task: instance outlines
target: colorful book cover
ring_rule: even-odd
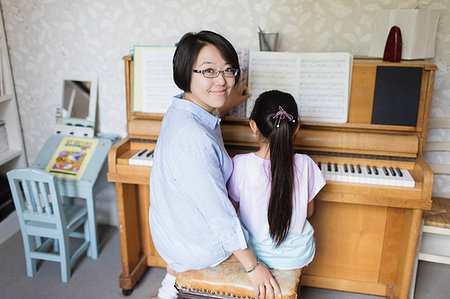
[[[47,171],[56,175],[57,176],[65,178],[75,179],[79,180],[82,176],[93,154],[98,143],[98,139],[71,137],[64,137],[46,168]]]

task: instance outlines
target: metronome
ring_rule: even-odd
[[[386,43],[384,51],[383,60],[384,61],[398,62],[401,60],[402,46],[402,40],[401,31],[399,27],[395,26],[393,26],[390,30]]]

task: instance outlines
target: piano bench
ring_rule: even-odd
[[[238,260],[232,255],[229,259],[215,267],[198,270],[192,270],[178,273],[175,284],[175,286],[179,292],[179,298],[215,298],[250,299],[255,298],[253,287],[248,276],[243,270],[242,266]],[[280,287],[284,299],[296,299],[299,292],[302,269],[295,269],[291,270],[271,270]]]
[[[450,244],[450,198],[436,197],[432,197],[432,209],[424,211],[423,212],[422,220],[418,237],[416,252],[411,278],[409,298],[414,299],[418,262],[420,260],[450,265],[450,252],[448,249],[448,244]]]

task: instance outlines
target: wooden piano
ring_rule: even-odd
[[[312,122],[302,122],[300,131],[295,140],[295,150],[309,154],[327,173],[328,182],[316,198],[316,209],[311,221],[315,231],[317,252],[314,261],[307,267],[301,283],[307,286],[370,294],[392,298],[403,298],[407,297],[422,210],[430,209],[433,180],[433,173],[422,156],[426,138],[436,66],[422,61],[392,63],[366,59],[354,59],[348,122],[343,124]],[[109,167],[108,180],[116,184],[123,273],[118,280],[124,294],[130,294],[148,267],[165,267],[165,262],[160,258],[153,245],[148,223],[150,166],[131,165],[128,160],[139,151],[154,149],[158,136],[163,115],[132,112],[133,78],[133,56],[124,56],[125,68],[128,136],[113,146],[109,153],[108,161]],[[417,67],[421,72],[420,95],[416,126],[371,124],[372,107],[378,66]],[[231,155],[255,150],[257,144],[245,117],[222,120],[223,139]],[[392,184],[387,176],[379,182],[334,177],[333,171],[345,168],[355,177],[360,172],[377,169],[393,178],[393,172],[410,173],[413,183]]]

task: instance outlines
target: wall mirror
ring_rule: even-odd
[[[93,137],[95,129],[97,100],[97,78],[64,78],[62,82],[61,90],[62,100],[61,104],[57,112],[56,125],[56,133],[58,134],[80,136]]]

